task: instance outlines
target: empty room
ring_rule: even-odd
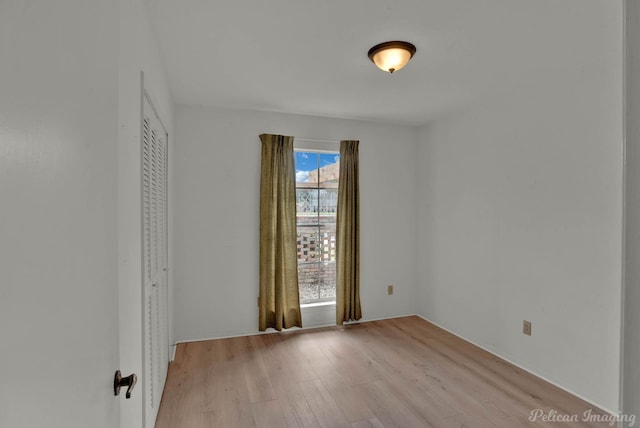
[[[9,0],[0,2],[0,400],[0,427],[128,428],[205,427],[633,427],[640,410],[640,223],[640,0],[389,0],[317,1],[77,0],[43,1]]]

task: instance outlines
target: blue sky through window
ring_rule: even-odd
[[[339,160],[339,154],[335,153],[300,152],[295,152],[296,182],[304,182],[308,181],[308,172],[335,163]]]

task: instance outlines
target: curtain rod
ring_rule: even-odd
[[[340,143],[340,141],[338,140],[330,140],[311,138],[299,137],[295,137],[294,135],[294,141],[297,140],[307,141],[312,142],[331,143]]]

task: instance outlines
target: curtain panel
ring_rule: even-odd
[[[262,144],[261,159],[260,202],[259,311],[259,330],[263,331],[270,327],[279,331],[295,326],[302,327],[299,296],[297,266],[296,221],[295,166],[293,146],[294,137],[268,134],[261,134],[260,139]]]
[[[359,168],[358,151],[359,141],[347,140],[340,142],[340,160],[336,233],[336,323],[341,324],[346,321],[354,321],[362,318],[359,292],[360,286],[360,272],[359,249],[360,244],[359,217]]]

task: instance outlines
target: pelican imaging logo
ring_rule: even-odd
[[[581,414],[570,414],[562,413],[554,409],[545,410],[541,409],[532,410],[528,419],[532,422],[541,421],[541,422],[558,423],[593,422],[608,423],[609,426],[613,426],[620,422],[626,422],[628,427],[634,427],[636,418],[635,414],[625,415],[616,415],[605,413],[597,413],[590,409],[587,410]]]

